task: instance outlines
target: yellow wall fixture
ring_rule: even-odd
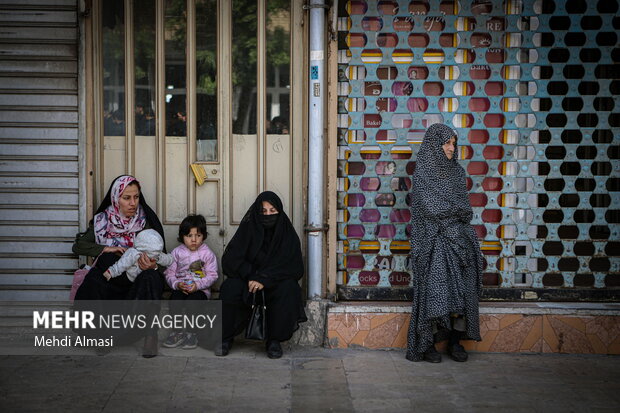
[[[203,185],[206,179],[207,179],[207,175],[203,165],[199,164],[192,163],[191,165],[190,163],[190,169],[191,169],[193,173],[197,183],[199,186]]]

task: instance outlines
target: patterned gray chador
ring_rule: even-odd
[[[412,361],[421,361],[426,351],[444,334],[451,329],[463,330],[462,339],[480,340],[478,302],[480,290],[483,260],[475,231],[470,224],[473,214],[466,187],[465,172],[457,160],[457,145],[451,160],[445,154],[441,146],[457,134],[444,124],[434,124],[427,129],[417,157],[416,165],[412,180],[410,268],[412,272],[413,294],[412,312],[408,335],[407,358]],[[454,322],[457,315],[465,322],[465,329],[456,327]]]

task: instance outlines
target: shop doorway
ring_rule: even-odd
[[[219,257],[249,206],[262,190],[272,190],[282,198],[286,210],[301,235],[302,223],[302,171],[304,56],[301,1],[247,0],[114,0],[94,1],[95,13],[93,45],[95,118],[95,198],[100,200],[114,177],[128,172],[141,180],[144,195],[157,212],[164,225],[169,249],[175,246],[178,225],[188,213],[204,214],[208,224],[208,244]]]

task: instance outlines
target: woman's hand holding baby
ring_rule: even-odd
[[[146,253],[142,253],[138,261],[138,265],[139,267],[142,271],[150,269],[156,269],[157,267],[157,261],[158,260],[149,258],[147,254]]]
[[[118,246],[107,246],[103,249],[102,253],[114,253],[120,255],[122,255],[126,250],[126,248]]]

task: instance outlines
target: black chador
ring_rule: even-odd
[[[301,290],[298,283],[304,273],[300,240],[290,220],[283,210],[282,200],[274,193],[267,191],[260,194],[243,218],[238,229],[226,248],[222,258],[223,273],[228,277],[221,287],[220,296],[223,306],[223,341],[230,340],[245,328],[250,312],[251,294],[248,288],[249,281],[257,281],[264,286],[267,311],[266,315],[268,340],[286,341],[291,338],[299,323],[307,320],[303,308]],[[262,201],[268,201],[279,213],[272,215],[262,215]]]

